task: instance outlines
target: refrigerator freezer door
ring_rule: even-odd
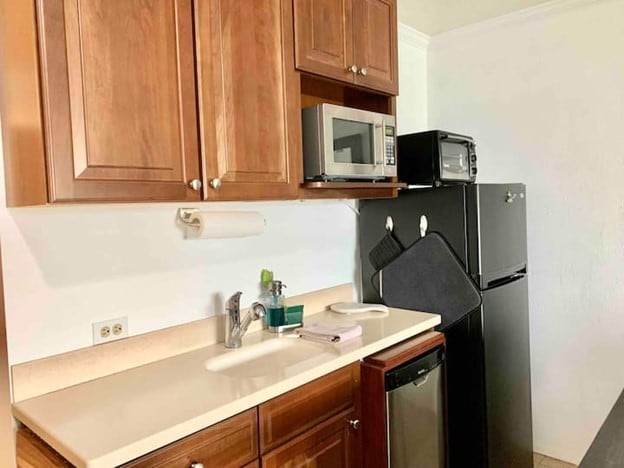
[[[482,309],[485,364],[485,373],[488,463],[489,467],[506,467],[531,468],[533,464],[529,337],[528,296],[526,275],[503,286],[484,291]]]
[[[527,263],[526,232],[526,209],[525,186],[521,184],[478,184],[466,187],[466,198],[468,254],[469,271],[482,290],[491,287],[490,283],[513,274],[525,268]]]

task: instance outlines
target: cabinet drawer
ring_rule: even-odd
[[[359,397],[359,362],[356,362],[278,397],[259,406],[260,438],[260,447],[263,454],[292,438],[302,433],[334,415],[340,412],[357,406],[357,401]]]
[[[202,463],[204,467],[241,467],[254,460],[258,456],[257,433],[257,412],[254,408],[189,436],[124,465],[127,468],[157,468],[161,467],[174,468],[188,468],[194,462]]]

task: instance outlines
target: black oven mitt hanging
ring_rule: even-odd
[[[371,279],[373,286],[387,306],[440,314],[443,320],[438,329],[444,329],[481,305],[480,292],[464,269],[463,265],[440,234],[432,232],[419,239],[376,272]],[[379,245],[388,241],[383,240]]]
[[[400,255],[405,249],[399,240],[395,236],[393,230],[394,226],[394,222],[391,216],[387,216],[385,226],[386,234],[378,244],[373,247],[369,253],[369,260],[374,269],[377,271],[382,269]]]

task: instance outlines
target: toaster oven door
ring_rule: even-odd
[[[461,181],[470,180],[471,176],[470,157],[470,141],[451,138],[445,138],[440,141],[440,179],[450,181]]]

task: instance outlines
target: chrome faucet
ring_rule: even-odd
[[[242,292],[237,292],[228,299],[225,306],[226,312],[225,343],[225,347],[230,348],[238,348],[242,346],[242,338],[252,321],[257,320],[265,316],[266,310],[262,304],[255,302],[250,306],[249,311],[242,321],[240,318],[240,299]]]

